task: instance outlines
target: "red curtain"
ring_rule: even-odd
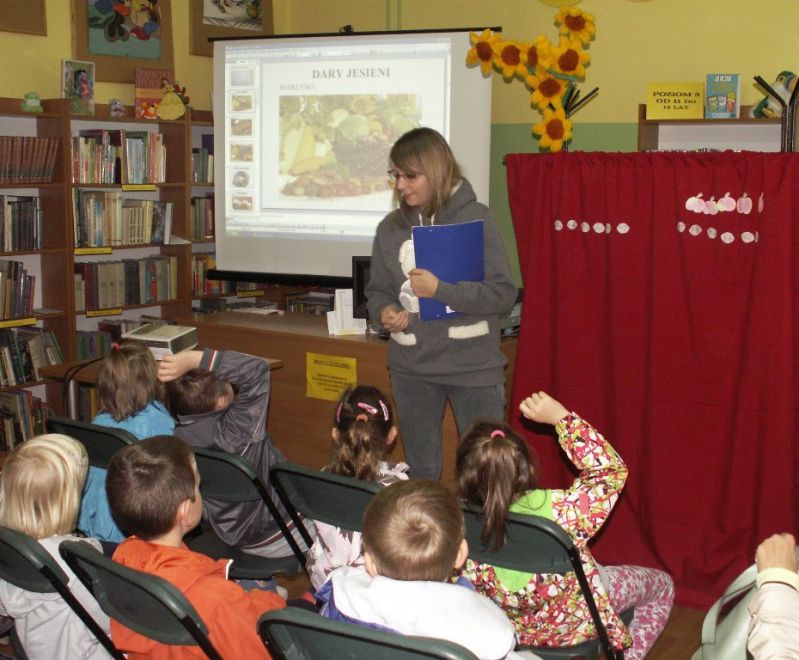
[[[592,547],[599,561],[663,567],[675,578],[681,604],[705,607],[716,598],[739,570],[753,561],[755,547],[767,534],[797,529],[797,317],[799,313],[799,198],[799,154],[729,153],[606,153],[516,154],[506,156],[509,193],[525,288],[512,406],[534,390],[544,389],[593,423],[619,451],[631,472],[615,512]],[[544,486],[563,487],[574,475],[555,442],[518,420],[514,421],[541,457]]]

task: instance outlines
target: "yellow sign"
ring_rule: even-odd
[[[257,297],[264,295],[264,290],[249,290],[247,291],[238,291],[236,295],[238,298]]]
[[[74,253],[76,256],[87,255],[108,254],[112,254],[112,247],[108,246],[100,246],[96,247],[80,248],[75,248]]]
[[[307,352],[306,357],[306,396],[331,401],[336,401],[343,390],[347,387],[357,385],[357,360],[353,358],[327,355]]]
[[[646,112],[646,119],[663,120],[704,119],[704,83],[699,83],[649,83],[647,87]]]
[[[36,317],[24,317],[26,318],[11,319],[0,321],[0,328],[7,328],[23,326],[31,325],[35,325],[36,321]]]
[[[121,186],[123,191],[156,191],[157,189],[156,184],[124,184]]]
[[[111,308],[109,309],[104,309],[92,310],[86,311],[86,317],[89,318],[95,317],[106,316],[119,315],[123,313],[123,308]]]

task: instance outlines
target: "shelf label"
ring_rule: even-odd
[[[120,315],[124,312],[122,308],[110,308],[112,309],[92,310],[86,311],[86,317],[89,318],[103,316],[107,316]]]
[[[688,83],[649,83],[647,87],[646,114],[646,120],[669,120],[704,119],[704,83],[686,82]]]
[[[262,296],[265,292],[262,290],[251,290],[247,291],[238,291],[236,295],[239,298],[245,298]]]
[[[154,184],[151,183],[147,184],[121,184],[122,191],[156,191],[158,187]]]
[[[97,247],[75,248],[74,253],[75,256],[89,255],[108,254],[112,254],[112,247],[108,246],[99,246]]]
[[[36,324],[36,317],[27,317],[25,318],[12,319],[4,320],[0,321],[0,328],[7,328],[23,326],[32,325]]]

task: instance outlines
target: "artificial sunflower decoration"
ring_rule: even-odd
[[[536,106],[541,110],[543,110],[550,106],[561,107],[567,86],[566,82],[552,74],[546,73],[542,76],[528,76],[528,83],[532,86],[534,90],[531,97],[531,103]]]
[[[572,121],[566,118],[566,114],[563,107],[559,107],[555,109],[547,108],[543,110],[543,121],[534,125],[532,131],[536,135],[540,136],[540,146],[553,152],[557,152],[562,149],[564,143],[572,139]]]
[[[481,33],[470,33],[471,48],[466,56],[467,66],[479,65],[484,76],[489,76],[493,68],[507,80],[517,77],[523,79],[531,91],[531,105],[543,113],[543,120],[533,126],[533,134],[540,138],[539,147],[553,152],[560,151],[572,138],[572,121],[568,118],[598,92],[597,87],[581,98],[575,83],[584,79],[591,58],[585,50],[596,33],[595,19],[592,15],[573,6],[563,6],[554,18],[560,33],[559,45],[555,46],[543,34],[530,41],[504,40],[487,28]]]
[[[493,45],[499,41],[499,37],[493,33],[493,31],[487,28],[479,36],[475,33],[470,33],[470,41],[472,48],[468,51],[466,59],[467,65],[473,65],[479,63],[484,76],[489,75],[494,62],[494,52]]]
[[[556,16],[555,21],[559,26],[559,30],[560,34],[569,36],[580,40],[585,46],[589,43],[596,33],[596,29],[594,17],[590,14],[576,7],[573,6],[569,7],[562,7]]]
[[[519,44],[514,41],[498,41],[493,44],[494,58],[494,66],[501,71],[504,79],[511,79],[515,74],[524,77],[527,72],[527,68],[526,55]]]

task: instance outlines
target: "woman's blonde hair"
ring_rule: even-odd
[[[149,348],[143,342],[132,340],[112,345],[111,350],[102,363],[97,375],[97,386],[100,399],[101,409],[113,417],[118,422],[139,412],[152,402],[164,400],[163,385],[157,380],[157,365]]]
[[[430,128],[422,127],[413,129],[402,135],[393,145],[389,155],[390,164],[406,173],[420,173],[426,176],[431,185],[432,197],[428,206],[422,210],[429,218],[449,203],[453,188],[463,177],[461,169],[456,160],[449,145],[441,134]],[[395,185],[393,201],[407,212],[408,208]]]
[[[0,474],[0,525],[22,532],[37,539],[70,533],[74,530],[79,512],[83,488],[88,468],[88,457],[83,445],[71,437],[60,434],[44,434],[30,439],[18,445],[7,458]]]

